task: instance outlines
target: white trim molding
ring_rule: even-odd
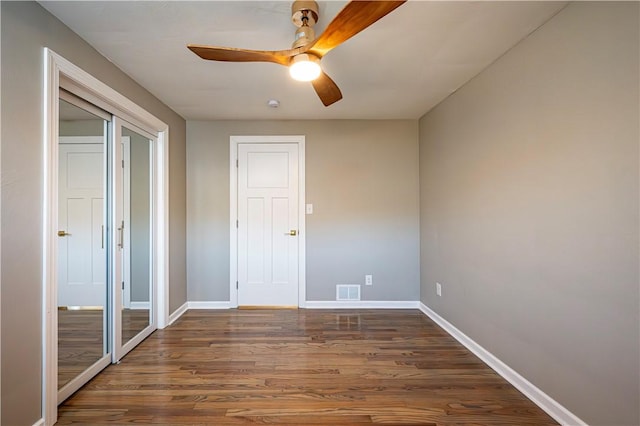
[[[199,310],[204,309],[210,309],[214,310],[225,309],[230,309],[234,307],[230,301],[190,301],[186,303],[188,304],[188,309],[195,309]]]
[[[454,338],[474,354],[522,393],[530,400],[562,425],[579,426],[586,426],[586,423],[510,367],[494,355],[465,334],[424,304],[420,302],[419,309]]]
[[[227,301],[189,301],[186,302],[173,312],[169,317],[169,321],[168,325],[171,325],[190,309],[199,310],[204,310],[208,309],[215,310],[231,309],[232,308],[231,302]]]
[[[305,308],[310,309],[419,309],[419,301],[306,301]]]
[[[130,304],[129,309],[136,310],[146,310],[150,309],[151,303],[152,302],[146,301],[139,301],[141,302],[132,301]]]
[[[33,426],[45,426],[45,422],[44,418],[42,418],[40,419],[33,424]]]
[[[42,236],[43,242],[42,265],[43,296],[42,335],[42,412],[43,416],[42,425],[53,425],[57,420],[57,325],[57,253],[56,248],[52,234],[57,227],[58,219],[57,215],[58,159],[57,141],[58,135],[58,103],[60,70],[55,57],[45,47],[44,52],[44,88],[43,117],[44,121],[43,130],[43,175],[44,179],[43,190],[43,210]]]
[[[347,302],[329,301],[306,301],[304,308],[311,309],[419,309],[420,302],[416,301],[351,301]],[[169,316],[169,326],[173,323],[189,310],[218,310],[233,309],[238,308],[230,301],[187,301]]]
[[[170,314],[168,324],[169,325],[173,324],[176,320],[180,318],[188,309],[188,302],[186,302],[182,305],[172,313]]]

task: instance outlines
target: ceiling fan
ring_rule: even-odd
[[[310,81],[323,104],[327,107],[343,98],[338,85],[320,68],[320,59],[331,50],[368,27],[407,1],[350,1],[328,25],[323,33],[316,39],[313,27],[318,19],[318,6],[315,1],[297,0],[292,5],[292,21],[298,28],[295,34],[295,40],[291,49],[275,51],[264,51],[190,44],[187,47],[201,58],[208,60],[236,62],[270,62],[289,67],[290,73],[293,78],[304,81]]]

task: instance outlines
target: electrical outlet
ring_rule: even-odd
[[[372,275],[365,275],[365,285],[369,286],[373,285],[373,280]]]
[[[436,292],[437,296],[442,296],[442,285],[440,283],[436,282]]]

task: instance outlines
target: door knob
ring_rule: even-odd
[[[60,238],[61,237],[68,236],[72,234],[65,232],[67,231],[62,230],[60,231],[58,231],[57,234]]]
[[[292,236],[296,236],[297,234],[297,230],[290,230],[289,232],[285,233],[285,235]]]

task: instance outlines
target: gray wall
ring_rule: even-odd
[[[388,121],[319,120],[315,121],[235,121],[187,122],[188,297],[189,301],[229,301],[229,140],[231,135],[279,135],[300,134],[306,136],[306,201],[314,205],[314,214],[306,216],[307,237],[306,241],[307,301],[335,300],[335,286],[339,283],[364,284],[364,274],[373,274],[373,287],[362,286],[362,300],[401,301],[418,299],[419,285],[418,138],[416,120]]]
[[[2,171],[1,276],[2,402],[0,423],[4,425],[31,425],[41,418],[42,269],[41,264],[42,242],[42,159],[43,47],[49,47],[135,102],[170,125],[169,217],[170,221],[170,306],[172,310],[186,302],[185,236],[186,232],[185,169],[185,121],[108,61],[35,2],[2,2],[1,6],[2,101],[1,110]]]
[[[638,221],[639,61],[638,3],[571,3],[566,9],[420,120],[421,242],[421,301],[591,425],[639,424],[639,226]],[[435,295],[435,282],[443,284],[442,298]]]

